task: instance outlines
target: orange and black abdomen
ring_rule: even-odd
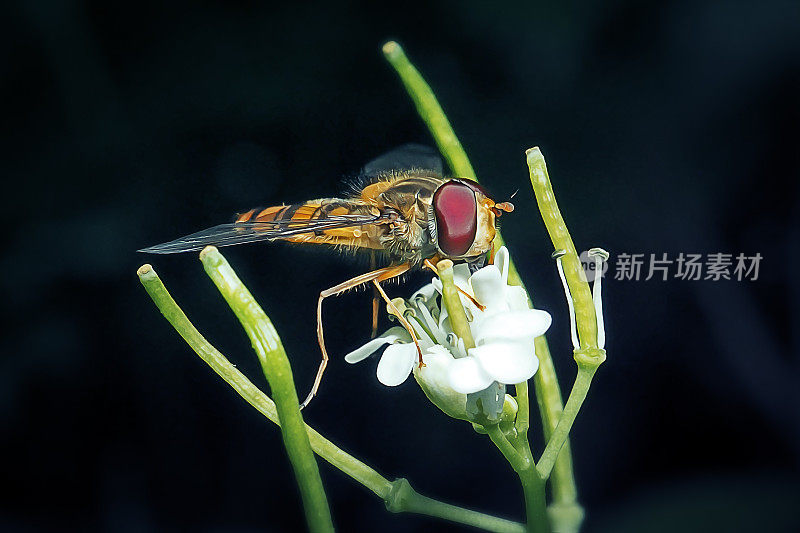
[[[291,214],[287,217],[282,216],[293,206],[284,205],[280,206],[277,206],[265,208],[258,207],[236,216],[235,222],[237,223],[250,222],[282,220],[291,218]],[[294,204],[299,207],[305,204]]]
[[[310,221],[323,221],[332,217],[339,217],[349,215],[375,215],[380,214],[376,208],[364,202],[333,198],[326,198],[295,204],[252,209],[237,216],[235,222],[282,222],[281,227],[290,230],[303,227]],[[350,227],[331,229],[320,229],[297,235],[278,238],[291,242],[336,245],[351,247],[362,247],[378,249],[382,247],[378,238],[383,229],[373,225],[362,225]]]

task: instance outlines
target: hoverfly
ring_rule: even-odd
[[[372,270],[320,292],[317,307],[317,336],[322,358],[311,390],[301,406],[305,408],[316,394],[329,359],[325,346],[322,322],[322,303],[325,298],[339,295],[350,289],[371,283],[374,287],[372,311],[372,335],[377,333],[379,304],[381,298],[409,333],[417,346],[419,365],[423,365],[422,354],[413,328],[395,307],[381,286],[381,282],[396,278],[416,268],[426,267],[436,271],[435,263],[444,258],[480,267],[492,250],[497,221],[503,212],[512,212],[514,208],[510,202],[495,202],[483,187],[469,179],[443,177],[441,160],[431,148],[409,143],[366,164],[361,174],[361,183],[349,198],[324,198],[293,204],[251,209],[235,217],[235,222],[220,225],[161,244],[139,250],[146,253],[167,254],[201,250],[208,245],[227,246],[253,242],[278,240],[307,244],[322,244],[353,251],[369,251]],[[388,262],[388,266],[375,269],[378,256]]]

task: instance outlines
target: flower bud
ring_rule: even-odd
[[[466,410],[470,421],[475,422],[484,426],[496,425],[500,422],[505,402],[505,385],[496,381],[484,390],[468,394],[466,402]]]
[[[517,402],[513,396],[506,394],[502,412],[500,416],[500,428],[506,436],[510,438],[516,436],[515,422],[518,410],[518,406]]]

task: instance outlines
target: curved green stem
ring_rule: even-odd
[[[549,533],[551,529],[547,509],[545,487],[547,478],[539,475],[533,460],[527,438],[517,438],[519,449],[511,444],[498,425],[484,427],[491,440],[501,452],[517,474],[523,489],[527,518],[526,531],[538,533]]]
[[[430,87],[408,58],[398,43],[391,41],[383,45],[383,52],[387,60],[396,71],[415,105],[418,113],[427,127],[454,174],[478,181],[472,166],[450,123]],[[536,353],[540,362],[539,369],[534,377],[537,399],[545,433],[549,434],[554,430],[563,407],[563,402],[550,352],[544,337],[536,338]],[[554,505],[576,509],[577,514],[582,515],[582,510],[577,503],[577,491],[574,479],[570,448],[568,440],[563,446],[550,480]],[[520,277],[511,257],[509,263],[509,283],[513,285],[525,286]],[[523,404],[528,405],[528,391],[526,383],[523,389],[517,386],[517,400],[521,410]],[[495,246],[500,247],[505,243],[499,231],[495,239]]]
[[[405,492],[404,504],[397,506],[397,481],[390,481],[368,465],[344,451],[309,426],[305,425],[311,447],[316,454],[378,496],[395,512],[402,511],[436,517],[501,533],[519,533],[525,530],[521,524],[437,501],[414,492]],[[196,354],[205,362],[246,401],[273,423],[280,425],[277,405],[260,390],[229,361],[226,357],[210,344],[194,326],[172,297],[156,273],[150,265],[143,265],[137,273],[142,284],[162,314]]]
[[[598,348],[597,337],[598,331],[596,314],[591,292],[587,283],[579,257],[555,198],[544,158],[539,149],[535,147],[525,151],[531,182],[543,220],[555,249],[567,251],[561,260],[574,308],[580,347],[574,354],[578,367],[578,374],[564,410],[542,410],[543,418],[546,412],[545,435],[547,444],[537,465],[539,476],[572,477],[571,464],[566,464],[570,457],[567,437],[587,393],[596,370],[606,357],[605,351]],[[583,518],[583,511],[576,502],[576,495],[568,483],[553,485],[555,504],[551,510],[551,517],[562,524],[565,531],[577,531]],[[557,392],[557,387],[541,387],[542,391]],[[556,489],[560,492],[560,499],[556,500]],[[539,373],[540,380],[547,375]],[[550,405],[557,403],[551,400]]]
[[[399,76],[415,106],[418,113],[428,128],[439,149],[455,176],[467,178],[478,181],[477,177],[469,159],[436,97],[432,90],[415,66],[409,60],[401,46],[392,40],[383,45],[383,54]],[[513,262],[509,263],[509,284],[524,286]],[[495,245],[497,249],[505,243],[499,231],[495,239]]]
[[[423,118],[440,150],[455,175],[461,177],[475,179],[475,172],[459,140],[455,134],[446,116],[431,89],[417,69],[411,63],[400,45],[392,40],[383,45],[383,54],[397,72],[416,107],[418,113]]]
[[[563,402],[553,363],[547,345],[546,339],[542,336],[535,339],[536,354],[539,358],[539,368],[533,379],[535,386],[535,392],[541,418],[545,443],[549,440],[558,423],[563,411]],[[564,509],[571,509],[570,514],[582,516],[583,511],[577,503],[577,491],[575,485],[569,439],[563,446],[549,478],[552,491],[553,507],[561,509],[561,514],[565,513]],[[577,531],[577,527],[571,528],[560,527],[560,531]]]
[[[588,392],[593,377],[602,360],[596,363],[586,364],[579,361],[579,369],[571,392],[559,421],[549,440],[545,449],[536,465],[536,469],[541,477],[546,478],[550,475],[560,451],[565,442],[576,417]]]
[[[299,408],[299,404],[290,364],[278,334],[270,320],[221,254],[213,247],[206,247],[199,256],[206,271],[244,328],[257,355],[274,397],[284,445],[293,468],[301,494],[309,530],[313,532],[334,531],[331,514],[317,465]]]
[[[492,441],[511,465],[514,470],[518,473],[527,469],[532,465],[532,461],[520,453],[509,441],[500,428],[498,424],[488,426],[483,426]]]
[[[150,265],[143,265],[137,273],[142,284],[162,314],[196,354],[205,362],[246,401],[269,420],[280,426],[277,408],[274,402],[237,369],[230,361],[203,337],[180,308]],[[383,499],[391,489],[391,483],[372,468],[343,451],[312,428],[306,425],[311,447],[316,453],[332,465],[354,479]]]

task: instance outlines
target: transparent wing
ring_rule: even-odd
[[[438,151],[428,146],[413,143],[409,143],[400,146],[382,155],[366,164],[362,171],[365,176],[374,177],[382,173],[397,170],[426,170],[439,177],[443,176],[443,163]]]
[[[283,220],[264,222],[242,222],[223,224],[161,244],[138,250],[145,253],[166,254],[194,251],[198,251],[209,245],[220,247],[263,241],[268,241],[306,234],[323,235],[326,230],[331,230],[377,223],[386,219],[386,215],[343,215],[330,217],[320,220]]]

